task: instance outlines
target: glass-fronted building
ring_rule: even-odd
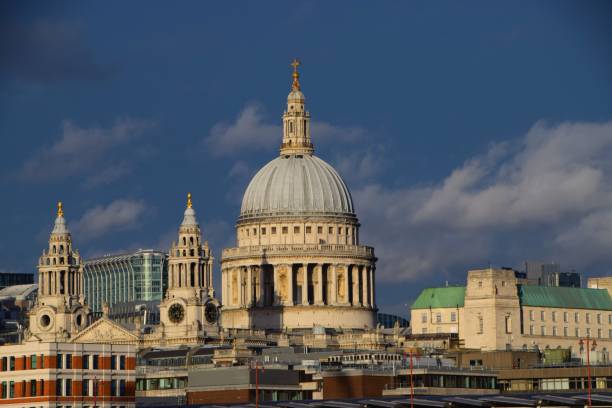
[[[163,252],[152,250],[139,250],[133,253],[116,255],[110,255],[85,261],[84,270],[84,288],[85,300],[95,314],[101,313],[104,302],[108,302],[111,307],[117,303],[139,301],[159,301],[163,298],[167,285],[167,255]]]

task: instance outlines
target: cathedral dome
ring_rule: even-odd
[[[240,220],[259,217],[298,216],[309,215],[355,217],[352,199],[349,189],[335,169],[324,161],[315,156],[306,155],[283,155],[273,160],[263,167],[253,178],[247,188],[242,201]]]

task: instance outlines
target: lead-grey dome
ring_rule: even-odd
[[[279,156],[267,164],[254,176],[247,188],[242,200],[240,219],[259,217],[312,215],[327,216],[344,216],[355,217],[352,199],[349,189],[334,168],[319,158],[309,155]]]

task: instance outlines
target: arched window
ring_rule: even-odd
[[[183,250],[183,256],[186,256],[186,250]]]
[[[53,250],[53,254],[56,254],[57,253],[57,249],[55,245],[53,245],[52,252]]]
[[[64,246],[62,245],[60,245],[59,252],[59,254],[63,254],[64,252]]]
[[[183,244],[185,247],[186,243],[186,239],[187,238],[183,237]]]
[[[193,245],[194,244],[194,240],[193,237],[190,237],[190,245]]]
[[[190,266],[190,286],[193,287],[195,286],[195,263],[191,263]]]
[[[292,133],[293,133],[293,122],[289,122],[289,132]]]

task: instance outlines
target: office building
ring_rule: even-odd
[[[20,273],[4,272],[0,272],[0,290],[6,287],[17,285],[23,285],[30,284],[34,283],[34,273]]]
[[[167,255],[163,252],[152,250],[139,250],[133,253],[105,256],[85,261],[84,270],[84,291],[85,299],[94,314],[100,315],[105,301],[111,308],[116,304],[124,302],[155,301],[162,301],[167,285]]]

